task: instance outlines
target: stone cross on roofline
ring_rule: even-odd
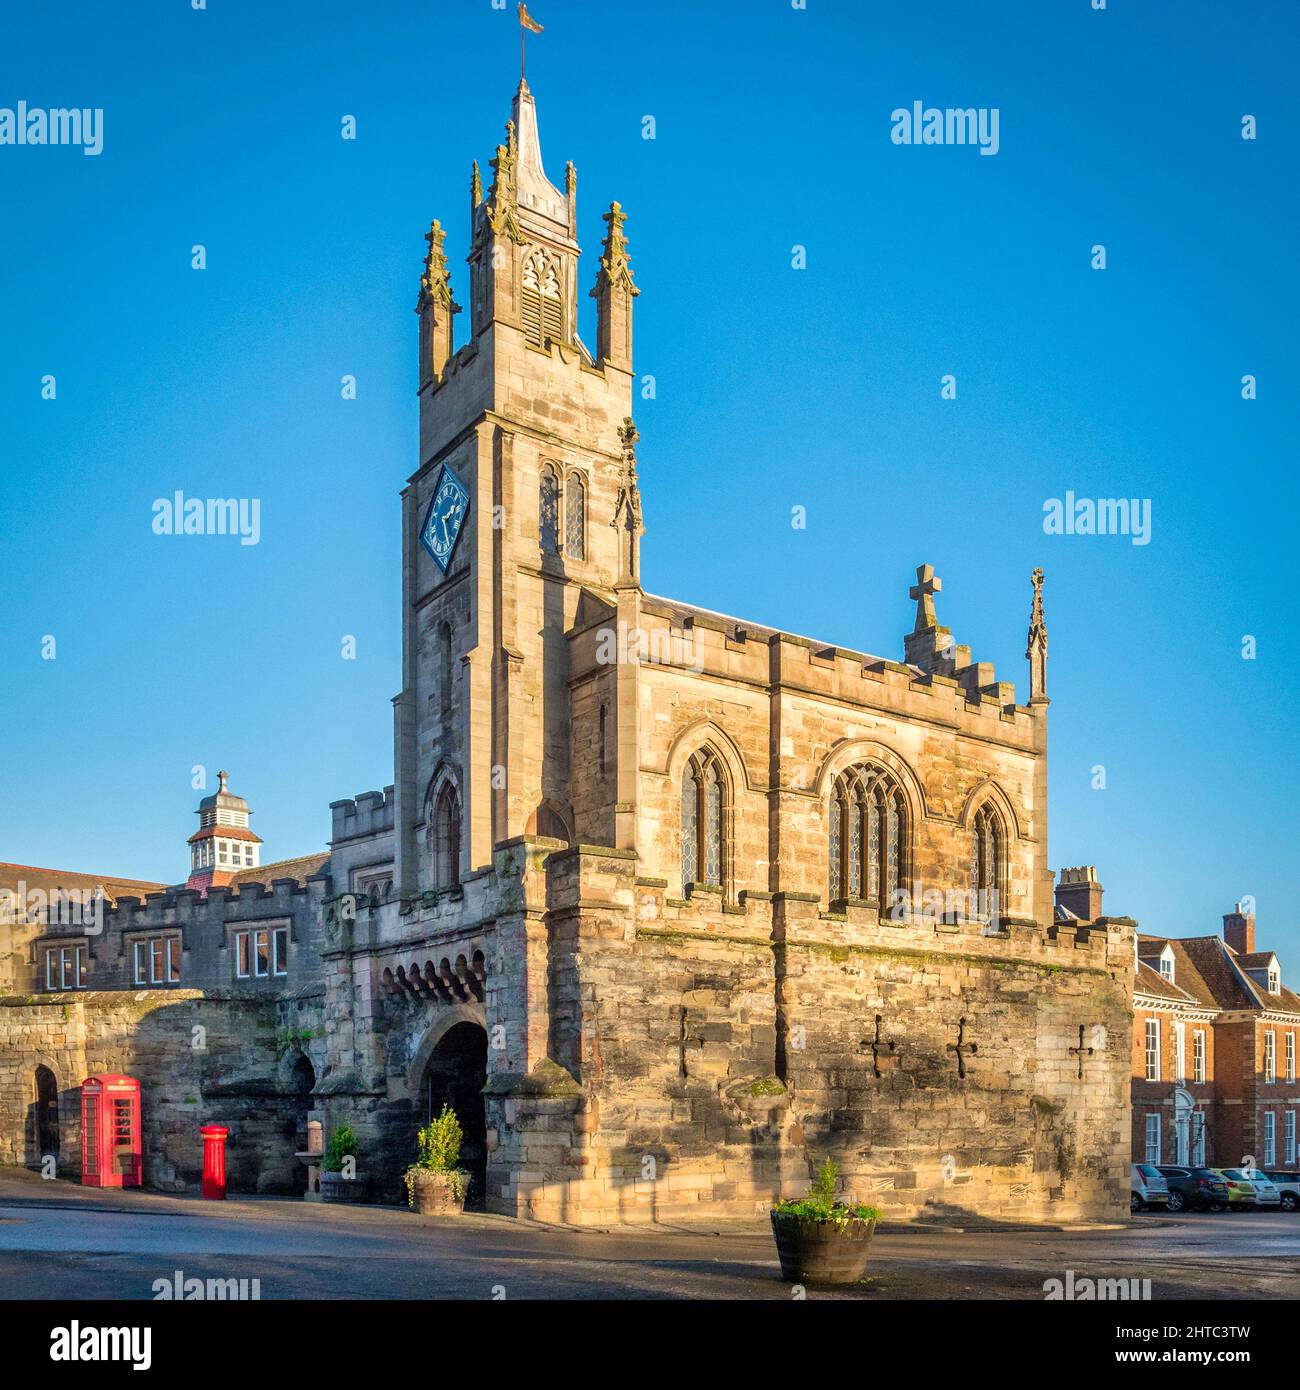
[[[942,590],[942,580],[936,576],[933,565],[921,564],[916,571],[918,583],[909,589],[909,597],[917,602],[917,609],[914,633],[919,633],[938,626],[933,595]]]
[[[938,623],[933,595],[942,590],[942,583],[931,564],[921,564],[916,569],[917,583],[909,589],[909,596],[917,605],[915,625],[913,631],[905,637],[905,659],[928,673],[952,676],[955,672],[957,650],[953,644],[951,631]]]

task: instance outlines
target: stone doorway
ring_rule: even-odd
[[[54,1073],[48,1066],[40,1065],[35,1069],[34,1084],[35,1135],[36,1147],[34,1167],[40,1168],[46,1156],[52,1156],[57,1163],[60,1150],[60,1142],[58,1082]]]
[[[466,1204],[478,1210],[483,1208],[486,1180],[486,1125],[483,1089],[486,1082],[487,1038],[485,1030],[478,1023],[466,1021],[453,1025],[439,1040],[429,1058],[420,1083],[419,1125],[427,1124],[441,1113],[444,1104],[451,1105],[464,1131],[460,1165],[471,1175]]]

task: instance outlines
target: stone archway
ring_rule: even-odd
[[[445,1103],[455,1111],[464,1133],[460,1165],[471,1175],[466,1205],[482,1209],[486,1183],[486,1121],[483,1088],[486,1082],[487,1034],[478,1020],[463,1018],[452,1022],[436,1041],[419,1076],[416,1109],[418,1125],[425,1125],[440,1114]]]
[[[33,1103],[34,1113],[33,1136],[35,1141],[34,1166],[39,1168],[47,1156],[52,1156],[57,1164],[60,1152],[59,1100],[57,1076],[48,1066],[41,1064],[36,1067],[34,1075]]]

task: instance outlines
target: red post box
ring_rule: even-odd
[[[207,1199],[224,1200],[226,1195],[225,1145],[229,1130],[225,1126],[207,1125],[200,1128],[203,1141],[202,1197]]]
[[[103,1074],[86,1078],[81,1088],[82,1130],[82,1185],[102,1187],[140,1186],[142,1178],[141,1097],[139,1079],[119,1074]]]

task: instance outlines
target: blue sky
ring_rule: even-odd
[[[585,283],[594,279],[603,209],[621,199],[637,277],[636,368],[657,378],[657,399],[638,402],[647,589],[880,655],[901,657],[914,566],[932,561],[944,581],[939,618],[1024,695],[1030,569],[1043,564],[1051,641],[1051,864],[1097,863],[1111,910],[1173,935],[1212,932],[1237,897],[1254,894],[1266,942],[1300,947],[1294,894],[1297,686],[1286,647],[1295,611],[1297,160],[1292,71],[1300,25],[1293,3],[1021,1],[882,5],[833,0],[632,4],[538,0],[528,65],[550,175],[576,161]],[[330,802],[391,779],[391,700],[399,681],[398,491],[416,464],[414,299],[429,218],[443,220],[459,299],[465,303],[469,160],[490,158],[518,78],[517,20],[487,0],[281,3],[93,2],[16,9],[0,57],[0,105],[103,107],[105,151],[0,147],[0,502],[6,663],[0,859],[161,879],[183,877],[196,800],[190,768],[228,766],[273,859],[324,847]],[[154,536],[151,503],[175,493],[261,498],[261,542]],[[889,113],[914,102],[1000,111],[1000,151],[893,145]],[[1043,534],[1043,502],[1066,495],[1151,499],[1152,541]],[[1258,376],[1259,399],[1241,400],[1243,374]],[[1258,118],[1258,140],[1239,138],[1244,113]],[[357,376],[357,400],[340,399],[342,375]]]

